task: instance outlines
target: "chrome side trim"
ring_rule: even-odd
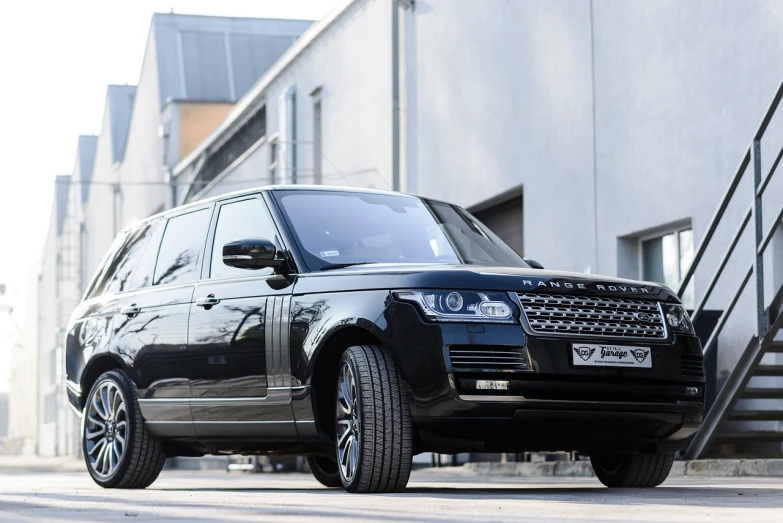
[[[171,398],[149,399],[139,399],[140,406],[145,407],[155,406],[159,407],[168,406],[176,406],[181,407],[185,406],[200,407],[246,407],[289,404],[291,395],[290,388],[284,387],[267,389],[268,395],[263,397],[197,398]]]
[[[477,402],[524,402],[531,401],[522,396],[501,396],[479,395],[459,395],[459,399],[464,401]]]
[[[291,296],[274,296],[267,299],[265,314],[265,333],[267,380],[270,390],[278,390],[275,396],[280,401],[290,402],[291,397],[290,344],[290,339],[289,335],[290,323]]]
[[[616,406],[652,406],[664,408],[687,406],[692,405],[696,406],[701,404],[698,402],[689,402],[679,401],[671,403],[639,402],[609,401],[564,400],[528,399],[523,396],[480,395],[458,395],[459,400],[474,402],[517,402],[527,404],[550,404],[573,405],[590,405],[611,407]]]
[[[69,390],[78,396],[81,396],[82,392],[80,386],[77,384],[69,380],[66,380],[66,385]]]

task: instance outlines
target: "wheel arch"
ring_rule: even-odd
[[[102,374],[111,370],[121,370],[128,371],[126,363],[122,361],[119,357],[111,353],[103,353],[91,359],[86,365],[81,375],[80,384],[81,391],[80,400],[80,408],[83,409],[90,391],[95,383]]]
[[[333,438],[332,426],[334,422],[335,408],[333,393],[336,389],[338,365],[344,351],[352,346],[363,345],[371,345],[384,346],[381,339],[369,329],[358,325],[348,325],[335,330],[326,338],[312,358],[311,371],[311,393],[313,413],[318,433]]]

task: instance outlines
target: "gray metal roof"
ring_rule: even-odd
[[[89,135],[82,135],[78,137],[77,154],[77,159],[78,179],[81,184],[81,194],[82,202],[86,202],[89,194],[89,182],[92,178],[97,142],[97,136]]]
[[[71,175],[57,175],[55,181],[55,201],[56,225],[57,235],[60,236],[63,231],[63,227],[67,212],[68,197]]]
[[[229,112],[223,121],[203,141],[175,166],[173,175],[178,176],[208,148],[224,137],[233,134],[246,118],[248,112],[256,110],[258,102],[265,94],[267,87],[307,49],[323,35],[337,20],[341,19],[358,0],[342,0],[325,18],[312,24],[304,34],[273,63],[268,68]]]
[[[125,148],[128,136],[133,105],[136,91],[136,86],[122,85],[108,85],[107,92],[106,111],[108,112],[110,129],[112,158],[112,163],[121,162],[124,157]]]
[[[218,17],[155,13],[153,17],[151,35],[154,39],[161,106],[169,99],[221,101],[235,102],[244,95],[258,79],[312,23],[312,21]]]

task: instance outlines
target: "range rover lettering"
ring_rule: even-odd
[[[702,421],[704,385],[701,345],[678,297],[664,285],[548,270],[521,257],[462,208],[438,201],[395,193],[327,187],[273,186],[196,202],[150,218],[119,233],[71,319],[67,332],[67,389],[71,405],[82,418],[83,448],[87,469],[97,484],[109,488],[143,488],[155,481],[167,456],[303,454],[320,483],[354,492],[396,492],[405,488],[416,453],[507,452],[566,450],[588,454],[599,481],[610,487],[653,487],[666,480],[676,451],[685,448]]]

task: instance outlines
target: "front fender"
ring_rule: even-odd
[[[357,292],[313,294],[293,297],[291,308],[290,339],[293,386],[304,385],[310,382],[320,353],[341,332],[348,333],[346,329],[365,333],[369,336],[378,332],[376,322],[382,315],[389,301],[389,290],[371,290]]]

